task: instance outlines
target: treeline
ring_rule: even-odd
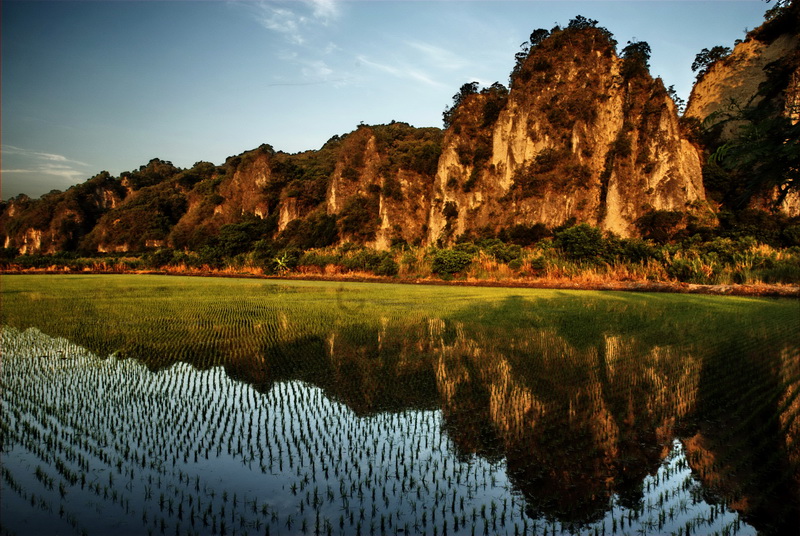
[[[398,241],[387,251],[379,251],[353,243],[304,248],[298,246],[293,236],[280,235],[276,240],[260,238],[258,221],[223,226],[214,244],[195,252],[165,248],[136,255],[126,253],[85,256],[74,253],[51,255],[18,255],[14,249],[2,249],[1,266],[7,270],[130,271],[209,272],[269,275],[308,275],[327,276],[360,275],[407,279],[428,278],[447,280],[543,280],[674,281],[702,284],[742,284],[765,283],[800,284],[800,220],[772,216],[759,211],[723,214],[720,227],[708,228],[681,224],[682,213],[655,212],[638,222],[644,238],[621,238],[584,223],[571,222],[552,229],[540,224],[515,226],[493,233],[463,235],[450,247],[425,247]],[[323,222],[319,225],[324,235],[327,226]]]

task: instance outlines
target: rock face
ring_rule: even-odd
[[[758,104],[763,97],[758,94],[759,86],[767,80],[767,67],[798,50],[800,43],[800,36],[785,34],[770,42],[765,42],[752,38],[737,44],[729,56],[714,63],[703,76],[699,78],[692,91],[685,115],[703,122],[713,114],[723,113],[739,107],[745,107]],[[737,124],[727,124],[722,133],[723,140],[730,140],[736,133]]]
[[[3,236],[3,247],[16,249],[22,254],[49,253],[74,250],[82,238],[95,226],[102,214],[122,204],[128,193],[121,181],[110,176],[106,171],[65,192],[53,192],[33,201],[26,196],[20,196],[5,203],[0,214],[0,232]]]
[[[714,62],[699,78],[692,91],[685,116],[700,123],[717,138],[711,143],[711,151],[725,143],[735,142],[747,123],[741,119],[743,110],[758,110],[758,116],[782,115],[788,118],[795,124],[800,120],[800,35],[797,30],[800,20],[800,4],[794,3],[779,10],[778,14],[748,34],[746,39],[735,46],[729,55]],[[774,209],[774,202],[778,197],[778,190],[768,189],[758,192],[750,198],[750,207],[765,210]],[[790,217],[800,216],[800,193],[796,190],[788,193],[778,207],[785,214]]]
[[[325,205],[327,213],[348,216],[359,206],[365,207],[369,214],[365,228],[356,229],[344,228],[343,241],[360,235],[378,249],[387,249],[394,242],[421,243],[424,239],[428,228],[427,217],[430,207],[430,196],[440,152],[442,133],[436,128],[416,129],[403,123],[392,123],[374,127],[361,127],[344,140],[335,168],[328,185]]]
[[[675,106],[660,80],[653,80],[644,68],[632,73],[600,29],[591,28],[556,32],[533,49],[515,78],[506,102],[495,121],[490,124],[491,93],[471,96],[457,109],[452,127],[447,131],[438,170],[430,216],[428,241],[432,242],[482,228],[539,223],[554,227],[572,218],[627,236],[636,235],[635,220],[649,210],[690,210],[695,202],[704,200],[699,151],[681,136]]]

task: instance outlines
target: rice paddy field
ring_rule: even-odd
[[[6,275],[1,279],[2,315],[0,534],[9,534],[430,535],[792,534],[800,524],[800,304],[798,300],[681,295],[122,275],[60,276]]]

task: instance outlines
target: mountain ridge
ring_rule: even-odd
[[[225,226],[245,224],[262,240],[285,239],[304,249],[353,242],[384,250],[398,243],[442,246],[471,237],[494,236],[517,227],[557,227],[580,221],[626,238],[642,236],[641,221],[659,214],[679,214],[680,224],[714,225],[717,211],[724,205],[706,200],[704,177],[704,146],[680,118],[668,88],[649,73],[647,42],[629,42],[619,55],[612,35],[595,21],[578,16],[567,26],[536,30],[518,55],[509,90],[498,82],[487,88],[465,83],[445,113],[446,129],[418,128],[397,121],[384,125],[361,125],[350,133],[333,137],[318,150],[287,155],[266,145],[229,158],[220,167],[204,161],[184,170],[158,159],[115,178],[104,172],[62,193],[50,193],[35,201],[21,195],[1,205],[0,226],[5,246],[24,254],[75,251],[90,253],[137,251],[167,247],[196,251],[224,232]],[[714,106],[709,103],[699,112],[695,90],[686,117],[697,120]],[[714,64],[698,86],[722,68]],[[796,50],[796,40],[779,35],[772,42],[791,41]]]

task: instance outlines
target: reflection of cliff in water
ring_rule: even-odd
[[[277,382],[299,379],[321,387],[329,397],[345,403],[359,415],[441,407],[445,429],[460,456],[479,455],[491,460],[506,460],[510,480],[526,499],[528,513],[572,525],[601,519],[612,501],[634,510],[641,504],[643,477],[654,474],[677,436],[683,438],[689,462],[713,500],[724,500],[763,532],[777,532],[798,524],[800,495],[800,368],[797,344],[774,351],[772,337],[793,340],[763,322],[755,327],[742,320],[741,338],[733,342],[719,334],[734,332],[737,319],[700,309],[692,324],[671,320],[676,312],[652,298],[640,306],[634,297],[617,301],[537,301],[510,298],[498,306],[468,308],[445,318],[409,318],[370,316],[344,322],[332,316],[312,324],[304,313],[287,310],[254,311],[247,326],[233,326],[200,314],[149,338],[125,331],[123,322],[85,322],[78,328],[57,323],[42,329],[53,335],[64,336],[95,351],[140,360],[154,371],[182,361],[201,369],[223,365],[228,375],[266,392]]]
[[[800,379],[800,353],[797,346],[786,346],[781,351],[767,352],[753,341],[731,341],[730,345],[714,348],[715,355],[705,360],[698,388],[698,409],[684,425],[687,459],[708,492],[725,497],[747,522],[759,528],[760,532],[772,534],[792,534],[800,527]]]
[[[641,349],[636,341],[607,336],[598,347],[576,349],[552,330],[535,331],[520,329],[504,341],[463,339],[442,348],[436,372],[447,431],[462,452],[506,457],[510,479],[525,496],[531,516],[544,516],[568,523],[586,523],[602,519],[615,493],[624,507],[635,509],[644,495],[641,488],[643,477],[654,473],[671,448],[675,424],[694,404],[700,361],[667,348]],[[684,367],[673,366],[679,356]]]

